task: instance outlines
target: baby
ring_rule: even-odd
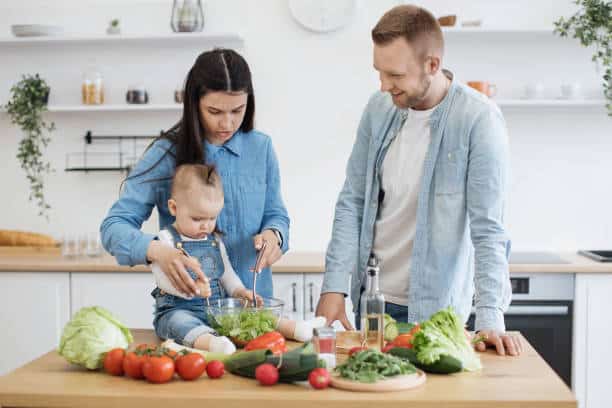
[[[178,167],[172,181],[171,197],[168,201],[169,212],[175,217],[175,223],[160,232],[158,236],[160,242],[176,248],[184,254],[197,259],[206,277],[204,281],[200,280],[195,281],[200,293],[199,297],[189,297],[177,290],[158,264],[154,263],[151,267],[158,287],[151,293],[156,300],[154,324],[157,335],[164,340],[170,338],[183,345],[200,349],[229,354],[235,352],[235,346],[227,337],[219,336],[208,324],[206,317],[207,300],[211,302],[226,297],[235,297],[253,301],[252,291],[245,287],[235,272],[230,262],[219,231],[216,226],[216,221],[224,203],[224,193],[220,177],[213,167],[197,164],[187,164]],[[311,340],[313,328],[322,327],[326,321],[322,316],[306,321],[279,320],[277,330],[286,337],[300,341]],[[189,271],[192,279],[198,278],[193,272]],[[258,296],[257,302],[261,303],[262,299]]]

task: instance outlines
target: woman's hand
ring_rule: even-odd
[[[245,299],[249,301],[251,304],[253,301],[253,293],[252,291],[247,289],[248,288],[237,288],[232,295],[233,297]],[[256,295],[257,301],[257,306],[263,306],[263,299],[260,295]]]
[[[166,275],[174,287],[179,291],[190,297],[195,296],[204,295],[198,287],[187,271],[187,268],[191,269],[202,282],[204,285],[208,285],[209,281],[202,271],[199,263],[197,259],[192,257],[188,257],[179,250],[162,243],[154,239],[149,246],[147,253],[147,259],[159,265],[161,269]]]
[[[254,246],[257,251],[261,249],[264,240],[268,243],[262,255],[260,270],[256,271],[258,274],[263,269],[270,266],[276,262],[281,258],[282,254],[280,247],[280,243],[277,238],[275,233],[271,230],[267,229],[258,234],[253,237]]]

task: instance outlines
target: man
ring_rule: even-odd
[[[380,258],[380,286],[386,300],[386,312],[401,321],[422,321],[449,304],[466,321],[471,311],[473,295],[476,314],[475,329],[487,339],[475,347],[482,352],[487,346],[494,346],[499,354],[518,355],[522,346],[516,337],[506,335],[503,314],[511,298],[508,262],[510,242],[503,224],[508,168],[508,150],[505,123],[499,110],[487,97],[456,81],[451,72],[442,69],[444,42],[439,24],[429,11],[415,6],[403,5],[389,10],[372,30],[374,67],[379,73],[382,90],[372,96],[363,114],[347,168],[346,180],[337,201],[332,236],[326,255],[326,271],[317,313],[326,317],[329,323],[338,320],[347,328],[352,327],[346,318],[344,298],[350,293],[356,307],[365,284],[366,263],[371,251]]]

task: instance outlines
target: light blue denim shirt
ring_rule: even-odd
[[[465,322],[470,315],[473,294],[476,311],[476,329],[505,330],[503,312],[509,304],[511,296],[508,261],[510,241],[503,223],[508,179],[508,151],[507,132],[502,114],[494,103],[472,89],[453,80],[447,95],[435,109],[430,118],[431,140],[424,164],[418,201],[415,240],[411,265],[405,265],[409,274],[408,319],[413,322],[424,320],[437,311],[451,304]],[[394,105],[389,94],[377,92],[371,98],[362,116],[357,135],[348,163],[345,182],[337,200],[332,235],[326,254],[326,270],[322,292],[338,292],[351,295],[355,308],[359,304],[360,290],[365,283],[365,267],[372,245],[374,228],[379,202],[381,166],[388,148],[406,118],[406,113]]]
[[[249,269],[254,266],[256,258],[252,237],[266,229],[277,229],[282,237],[282,251],[287,252],[289,241],[289,218],[282,199],[278,162],[270,138],[266,135],[254,130],[247,133],[239,131],[221,147],[205,143],[205,156],[208,164],[214,164],[221,177],[225,196],[224,206],[218,218],[217,225],[222,232],[229,259],[238,275],[247,288],[252,287],[252,273]],[[175,147],[169,140],[159,139],[149,148],[130,173],[137,176],[127,179],[119,199],[112,207],[100,227],[103,247],[123,265],[145,264],[148,246],[156,235],[143,233],[140,229],[144,221],[149,218],[154,207],[158,209],[160,230],[174,222],[174,217],[169,213],[167,202],[170,196],[171,178],[175,169]],[[271,270],[266,267],[258,277],[258,293],[265,297],[271,297],[273,293]],[[138,175],[151,167],[151,171]]]

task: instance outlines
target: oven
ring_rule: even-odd
[[[571,388],[573,304],[574,296],[574,274],[566,274],[540,273],[538,274],[511,274],[511,280],[513,296],[511,304],[504,315],[506,331],[518,331],[522,334],[566,384]],[[468,322],[468,329],[473,330],[474,316],[473,312]]]

